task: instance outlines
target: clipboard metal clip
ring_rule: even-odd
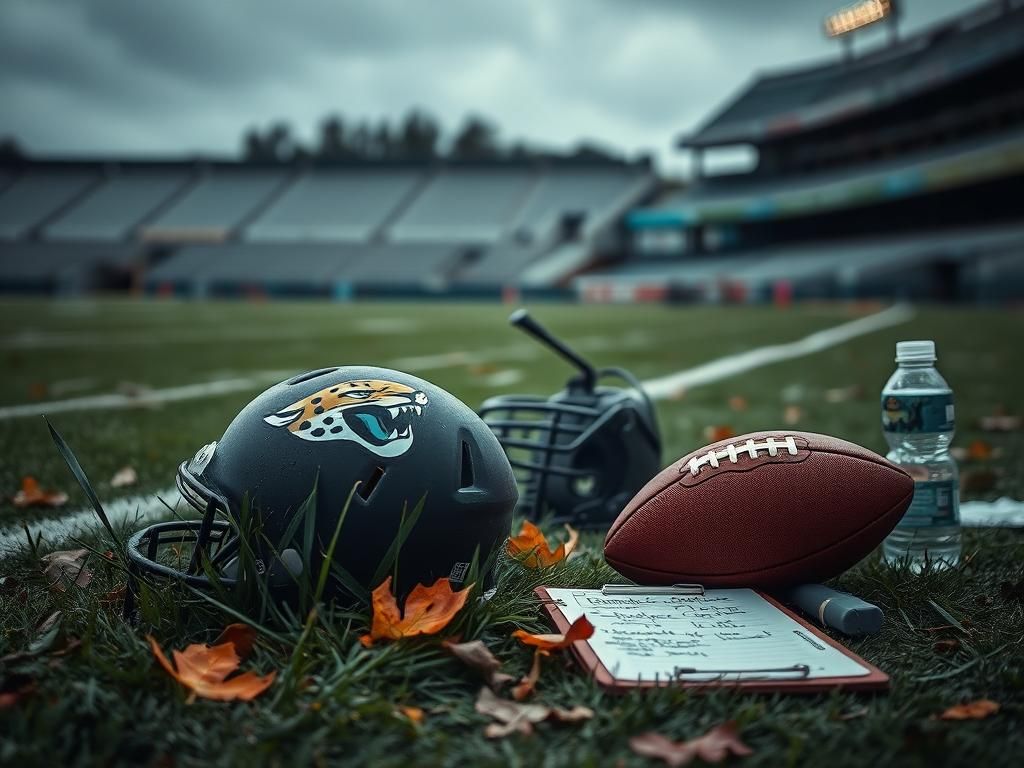
[[[701,596],[705,594],[704,585],[678,583],[665,586],[648,586],[629,584],[606,584],[601,588],[602,595],[694,595]]]
[[[810,676],[810,667],[805,664],[795,664],[787,667],[751,669],[703,669],[687,667],[674,667],[673,676],[677,680],[687,675],[715,675],[718,680],[729,677],[734,677],[739,680],[776,679],[804,679]]]

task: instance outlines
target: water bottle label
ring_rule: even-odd
[[[913,499],[899,525],[903,527],[920,528],[951,526],[959,524],[958,505],[958,482],[954,480],[916,482]]]
[[[952,393],[929,395],[916,395],[882,394],[882,423],[884,431],[900,433],[932,433],[953,431],[955,424],[954,406]]]

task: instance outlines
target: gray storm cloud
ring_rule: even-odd
[[[164,0],[3,0],[0,17],[0,135],[12,135],[34,153],[231,153],[245,128],[285,118],[300,136],[311,137],[320,118],[333,111],[353,118],[396,118],[413,106],[425,107],[452,129],[470,112],[491,116],[507,138],[522,138],[545,146],[567,146],[581,139],[597,140],[630,152],[648,151],[670,161],[672,138],[693,126],[756,71],[838,55],[837,47],[821,36],[822,16],[843,3],[797,0],[774,3],[733,0],[441,0],[427,4],[410,0],[216,0]],[[955,0],[904,2],[906,30],[928,23],[964,6]]]

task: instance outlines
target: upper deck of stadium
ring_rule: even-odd
[[[1012,7],[1007,3],[997,2],[979,6],[955,18],[847,60],[820,62],[784,71],[761,74],[693,132],[679,139],[680,147],[698,149],[742,143],[757,145],[832,125],[853,121],[863,116],[943,88],[1024,55],[1024,6]]]

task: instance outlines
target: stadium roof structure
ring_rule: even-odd
[[[1006,10],[1003,3],[989,3],[947,22],[932,26],[899,42],[861,55],[850,61],[821,62],[787,71],[760,75],[693,133],[679,139],[679,147],[696,149],[744,143],[756,145],[831,124],[839,123],[911,98],[969,76],[1024,51],[1024,5]]]

